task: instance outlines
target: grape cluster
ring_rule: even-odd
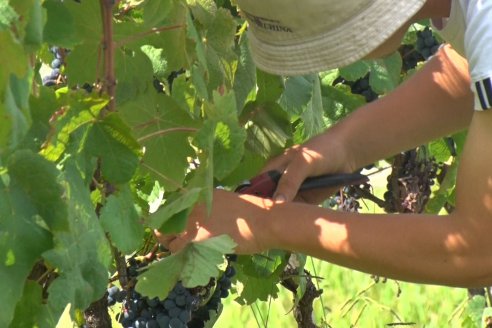
[[[132,288],[125,290],[112,285],[107,291],[108,306],[112,306],[118,303],[122,303],[122,311],[117,315],[117,319],[124,328],[183,328],[188,327],[199,328],[204,327],[206,322],[210,319],[210,311],[218,312],[221,304],[221,299],[228,296],[231,285],[231,279],[235,274],[235,270],[231,263],[235,260],[235,255],[227,255],[228,264],[223,274],[216,282],[213,278],[207,286],[187,289],[179,281],[164,300],[142,296]],[[149,263],[130,258],[127,273],[130,280],[134,280]],[[211,295],[211,290],[215,287],[214,291]]]
[[[221,304],[221,300],[228,297],[231,286],[231,278],[236,274],[234,267],[230,265],[228,265],[224,273],[217,281],[216,289],[209,300],[204,306],[200,307],[197,311],[193,313],[193,318],[188,324],[188,328],[203,328],[208,320],[210,320],[210,311],[218,312]]]
[[[399,50],[402,60],[402,72],[406,72],[416,67],[418,63],[424,61],[425,59],[419,51],[417,51],[414,45],[406,44],[402,45],[398,50]]]
[[[418,31],[417,34],[416,49],[424,58],[426,60],[434,54],[436,53],[440,46],[439,42],[434,36],[431,29],[429,27],[425,27],[424,30]]]
[[[362,197],[357,189],[370,191],[371,187],[369,183],[365,183],[358,186],[347,186],[340,190],[341,191],[330,199],[329,206],[333,208],[337,208],[339,210],[349,212],[358,212],[361,208],[360,201]]]
[[[429,199],[431,192],[431,187],[434,185],[440,165],[434,159],[419,155],[418,149],[414,149],[400,154],[395,157],[392,168],[392,172],[387,179],[387,190],[384,195],[385,205],[385,211],[392,213],[396,212],[401,213],[420,213]]]
[[[370,86],[369,80],[370,76],[369,72],[362,78],[350,84],[351,90],[352,93],[357,94],[364,96],[367,102],[371,102],[377,99],[378,99],[378,94],[374,92],[374,91]]]
[[[375,100],[379,97],[370,86],[369,80],[370,78],[370,72],[363,77],[355,81],[349,81],[339,76],[333,83],[333,85],[340,83],[347,85],[351,88],[351,92],[354,94],[358,94],[364,96],[366,102],[370,102]]]
[[[64,63],[63,59],[64,53],[64,51],[58,47],[52,47],[51,46],[50,51],[54,56],[55,57],[52,61],[50,67],[51,65],[52,70],[49,75],[44,76],[42,80],[42,84],[45,86],[53,86],[59,84],[61,77],[61,70]]]

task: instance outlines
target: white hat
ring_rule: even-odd
[[[361,59],[375,49],[394,33],[420,9],[426,0],[237,0],[237,4],[249,23],[249,43],[253,58],[258,67],[268,72],[283,75],[297,75],[318,72],[347,65]]]

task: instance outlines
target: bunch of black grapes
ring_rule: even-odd
[[[436,53],[440,46],[440,44],[433,34],[432,30],[428,27],[426,27],[422,30],[417,32],[417,39],[415,47],[416,49],[424,58],[426,61],[430,57]]]
[[[370,72],[363,77],[355,81],[349,81],[345,79],[340,76],[333,82],[333,85],[340,83],[347,85],[350,87],[352,93],[361,95],[365,98],[366,102],[371,102],[378,99],[379,95],[371,88],[369,80],[370,78]]]
[[[366,182],[358,186],[347,186],[343,188],[335,195],[330,199],[329,204],[330,207],[335,208],[341,211],[350,212],[358,212],[362,207],[360,203],[362,198],[362,191],[370,192],[371,188],[370,184]]]
[[[227,255],[228,265],[220,278],[211,280],[207,286],[187,289],[179,281],[164,300],[142,296],[132,288],[123,289],[113,286],[108,289],[108,305],[112,306],[117,303],[122,303],[122,311],[117,315],[117,319],[124,328],[183,328],[187,327],[202,328],[210,318],[211,311],[217,313],[220,309],[222,299],[228,296],[231,285],[231,279],[235,274],[235,270],[232,264],[236,259],[235,255]],[[131,257],[127,271],[130,280],[134,280],[148,264]]]
[[[50,73],[42,78],[42,84],[45,86],[52,86],[56,85],[60,82],[61,76],[61,70],[64,63],[64,50],[58,47],[54,46],[50,48],[50,52],[54,55],[54,59],[52,61],[50,65],[52,69]]]

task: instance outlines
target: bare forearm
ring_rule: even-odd
[[[486,250],[481,250],[481,246],[476,244],[480,233],[464,226],[454,216],[414,215],[373,215],[338,212],[298,203],[289,203],[274,206],[268,221],[275,247],[305,253],[336,264],[385,277],[420,283],[440,284],[452,286],[474,287],[492,284],[492,268],[484,263],[488,257]]]
[[[327,133],[328,137],[333,136],[342,141],[351,156],[352,170],[402,151],[413,148],[436,138],[451,134],[467,127],[472,117],[473,96],[469,86],[470,81],[467,70],[467,65],[463,58],[451,49],[447,47],[440,50],[439,54],[429,61],[426,66],[390,94],[361,108]]]

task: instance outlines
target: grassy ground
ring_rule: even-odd
[[[461,326],[461,317],[453,312],[458,311],[466,296],[466,290],[436,286],[428,286],[390,281],[376,283],[374,279],[369,275],[335,266],[321,261],[314,260],[308,264],[309,271],[323,278],[319,283],[319,287],[323,289],[323,293],[320,299],[315,304],[315,319],[319,325],[327,327],[456,327]],[[224,309],[222,314],[214,327],[218,328],[239,327],[297,327],[290,310],[292,305],[291,294],[283,290],[279,298],[268,303],[255,304],[249,307],[243,307],[233,301],[233,295],[224,302]]]

